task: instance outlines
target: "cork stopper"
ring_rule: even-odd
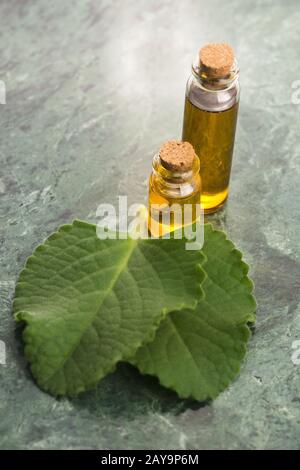
[[[159,154],[162,164],[165,168],[172,171],[176,171],[183,172],[188,171],[192,169],[194,159],[197,158],[193,147],[190,143],[181,141],[171,140],[167,141],[160,147]]]
[[[199,54],[200,64],[200,68],[209,76],[213,78],[218,78],[225,77],[230,74],[234,61],[234,52],[232,48],[227,44],[207,44],[200,49]]]

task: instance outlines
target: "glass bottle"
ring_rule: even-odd
[[[191,145],[186,142],[176,141],[169,141],[164,144],[158,153],[154,156],[152,164],[152,171],[149,181],[149,208],[148,227],[152,235],[156,237],[165,235],[173,231],[195,222],[200,216],[200,197],[201,193],[200,162]],[[174,149],[174,154],[184,147],[190,152],[190,160],[188,163],[183,153],[183,160],[172,160],[172,149]],[[166,159],[163,150],[167,146],[171,149],[170,160]]]
[[[201,203],[205,213],[214,212],[223,206],[228,196],[231,168],[240,91],[238,66],[232,50],[229,46],[222,44],[210,44],[201,49],[198,57],[192,66],[192,73],[187,82],[184,115],[182,139],[192,144],[201,162],[201,174],[202,186]],[[201,53],[203,53],[204,61],[201,60]]]

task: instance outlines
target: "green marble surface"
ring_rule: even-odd
[[[300,79],[299,43],[300,27],[300,5],[298,0],[161,1],[156,0],[122,1],[62,0],[58,1],[3,0],[0,4],[0,78],[6,85],[6,104],[0,104],[0,257],[0,341],[6,345],[6,365],[0,364],[0,448],[5,449],[99,448],[114,449],[295,449],[300,447],[300,366],[295,359],[295,341],[300,340],[299,276],[300,182],[300,106],[294,96],[293,82]],[[258,306],[256,331],[251,341],[248,355],[238,379],[214,403],[202,404],[181,401],[150,378],[143,378],[132,368],[122,365],[93,391],[73,400],[55,399],[40,391],[33,382],[22,353],[22,343],[11,316],[11,302],[18,273],[33,248],[62,223],[78,218],[94,221],[97,205],[102,202],[117,202],[117,195],[128,195],[129,202],[145,202],[148,177],[152,156],[164,139],[180,138],[185,84],[198,45],[208,41],[227,41],[234,46],[240,63],[242,90],[230,199],[225,210],[210,218],[216,226],[224,228],[245,254],[255,283]]]

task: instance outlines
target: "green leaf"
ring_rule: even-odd
[[[167,312],[185,306],[194,307],[202,294],[200,285],[205,275],[199,266],[204,256],[199,253],[185,250],[185,240],[132,240],[100,240],[96,235],[96,226],[76,220],[72,225],[64,225],[42,245],[38,247],[28,260],[17,284],[13,309],[16,319],[26,323],[23,335],[25,343],[25,353],[31,365],[32,372],[41,388],[55,395],[74,395],[94,387],[101,378],[114,369],[117,362],[133,355],[143,342],[152,338],[159,323]]]
[[[158,329],[154,340],[139,349],[131,363],[137,366],[142,373],[157,376],[161,384],[176,391],[179,396],[183,398],[189,397],[202,401],[215,397],[229,385],[239,372],[241,363],[246,353],[246,345],[251,333],[246,323],[255,321],[255,315],[256,303],[251,293],[253,286],[247,275],[248,267],[241,259],[242,255],[226,237],[224,233],[213,229],[208,223],[205,227],[205,239],[203,252],[207,259],[203,266],[207,276],[202,285],[205,296],[199,303],[196,309],[186,309],[169,314],[161,323]]]

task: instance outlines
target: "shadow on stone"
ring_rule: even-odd
[[[170,413],[174,415],[178,415],[189,409],[193,410],[197,410],[208,404],[207,402],[201,403],[194,400],[184,400],[179,398],[176,393],[160,385],[158,381],[155,377],[147,376],[140,374],[136,368],[128,364],[120,363],[117,367],[115,372],[109,375],[100,381],[96,389],[84,393],[70,400],[76,409],[81,410],[85,409],[95,416],[104,416],[112,418],[123,417],[127,419],[134,419],[138,416],[142,415],[160,413]],[[15,361],[23,372],[26,378],[38,388],[34,378],[31,373],[29,365],[24,355],[24,343],[22,338],[22,334],[24,329],[24,324],[17,324],[14,329],[15,343],[16,346],[14,352]],[[66,397],[56,399],[58,400],[66,400]]]
[[[156,378],[149,376],[143,376],[132,366],[123,363],[118,366],[116,371],[101,381],[95,390],[86,393],[72,400],[72,404],[79,409],[87,408],[94,415],[103,416],[118,417],[123,416],[127,419],[134,419],[139,415],[144,415],[150,413],[169,413],[177,415],[189,409],[196,410],[208,404],[207,402],[201,403],[194,400],[183,400],[178,397],[175,392],[169,390],[160,385]]]

